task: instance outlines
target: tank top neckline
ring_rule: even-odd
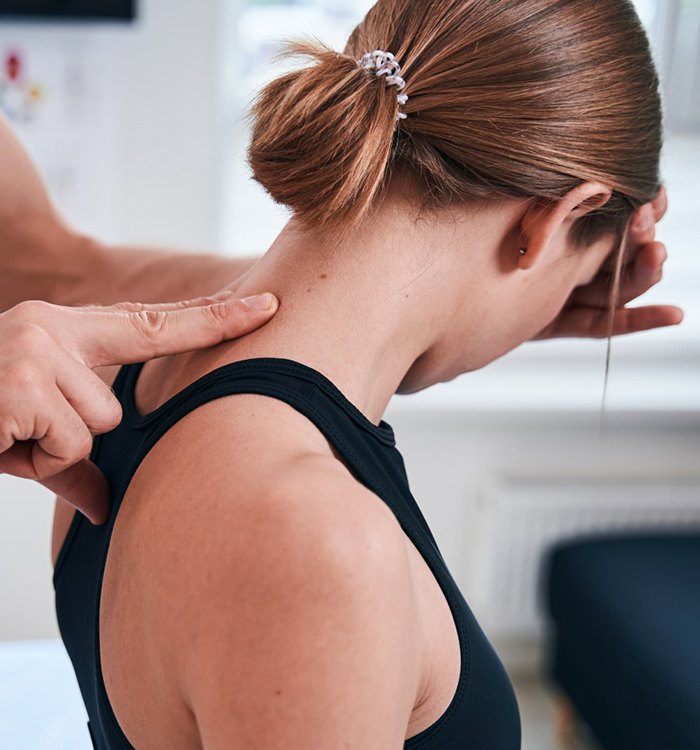
[[[333,382],[316,369],[297,361],[283,358],[261,357],[235,361],[218,367],[195,380],[150,412],[142,415],[137,408],[135,394],[140,374],[146,362],[142,362],[124,366],[121,371],[125,376],[123,401],[124,417],[136,429],[145,428],[158,421],[161,416],[177,408],[200,390],[204,390],[216,382],[232,378],[244,378],[249,375],[258,375],[261,369],[293,376],[317,385],[329,396],[361,427],[383,443],[390,446],[395,446],[395,435],[392,426],[382,419],[378,425],[373,422],[335,386]]]

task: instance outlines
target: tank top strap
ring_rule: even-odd
[[[356,479],[373,491],[386,502],[404,527],[418,527],[418,533],[425,537],[439,556],[439,549],[426,520],[411,493],[402,456],[396,447],[395,435],[391,426],[383,420],[376,426],[326,377],[315,369],[295,361],[278,358],[258,358],[230,363],[209,372],[147,414],[139,414],[135,400],[135,390],[144,362],[125,366],[119,373],[119,394],[128,428],[140,433],[140,448],[134,456],[132,466],[126,477],[131,477],[147,454],[168,430],[190,412],[208,402],[231,395],[251,393],[273,397],[286,403],[309,419],[337,450]]]
[[[138,377],[137,373],[143,365],[125,365],[119,368],[117,375],[112,384],[112,391],[117,398],[121,402],[123,401],[126,390],[133,387],[134,376]]]

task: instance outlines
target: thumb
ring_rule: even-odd
[[[77,352],[89,367],[134,363],[160,357],[214,346],[226,340],[242,336],[265,324],[276,312],[280,303],[274,295],[266,294],[240,300],[231,294],[229,298],[219,299],[206,304],[179,309],[164,309],[160,306],[139,305],[137,310],[127,311],[109,308],[71,309],[71,314],[81,315]]]
[[[110,498],[109,487],[105,478],[97,466],[88,460],[84,459],[52,477],[40,480],[39,483],[61,497],[85,515],[94,524],[99,525],[105,522],[109,516]]]

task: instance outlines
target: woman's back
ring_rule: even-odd
[[[114,528],[102,590],[98,647],[109,701],[97,715],[114,712],[134,747],[200,747],[202,708],[186,688],[195,659],[215,681],[205,712],[219,710],[220,721],[238,723],[239,738],[259,735],[260,747],[326,747],[324,732],[340,730],[350,746],[385,748],[424,732],[410,747],[463,747],[468,740],[464,723],[478,723],[494,719],[493,710],[474,714],[474,695],[493,692],[493,677],[470,684],[471,699],[459,705],[455,692],[459,680],[464,695],[469,661],[476,670],[486,657],[503,673],[474,622],[477,653],[468,654],[466,629],[460,644],[451,607],[460,615],[459,595],[410,496],[390,427],[369,423],[315,370],[281,360],[259,360],[217,368],[204,378],[205,389],[175,410],[148,400],[148,387],[136,401],[151,416],[140,419],[129,396],[140,367],[125,368],[115,386],[126,409],[121,438],[97,447],[96,459],[109,477],[111,463],[118,505],[119,483],[128,475],[139,430],[146,442],[138,454],[178,415],[182,418],[157,441],[130,482]],[[357,577],[364,592],[374,592],[365,645],[356,645],[362,619],[342,617],[353,590],[336,585],[339,561],[352,554],[352,565],[339,567]],[[93,532],[86,525],[76,533],[75,524],[57,567],[57,602],[61,616],[62,589],[73,588],[71,566],[100,564],[80,554],[79,535]],[[504,720],[498,723],[508,742],[493,747],[516,747],[517,714],[505,676],[496,702]],[[312,606],[315,595],[340,597],[331,610],[339,621],[318,625],[319,611]],[[367,703],[343,728],[343,708],[359,692]],[[307,684],[320,653],[328,669],[326,685]],[[272,555],[278,557],[290,580],[266,579]],[[306,717],[289,709],[301,683]],[[304,570],[304,602],[294,601],[298,571]],[[265,391],[275,398],[256,395],[216,398],[236,391]],[[295,625],[304,610],[308,618],[295,648]],[[369,744],[365,733],[374,710],[378,721]],[[75,590],[63,601],[75,617]],[[458,744],[444,744],[446,737],[459,726]],[[248,653],[256,669],[246,672],[243,652]],[[452,723],[438,720],[451,703]],[[442,723],[448,734],[429,742]],[[63,632],[72,657],[76,661],[70,633]],[[300,550],[313,557],[298,568]],[[259,722],[274,734],[264,742]],[[402,514],[409,534],[397,523],[396,513]],[[253,598],[241,581],[255,583]],[[427,561],[442,579],[447,599]],[[217,651],[216,644],[227,643],[227,654]],[[100,744],[96,747],[126,747],[130,744]],[[216,636],[222,624],[229,635]],[[221,681],[221,667],[231,680]],[[313,725],[318,742],[308,734]]]

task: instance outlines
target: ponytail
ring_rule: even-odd
[[[255,179],[265,188],[275,201],[288,207],[306,227],[333,227],[341,231],[357,224],[365,217],[386,183],[397,119],[397,100],[374,75],[369,75],[353,57],[312,42],[299,42],[286,45],[282,55],[303,55],[315,63],[282,76],[265,87],[253,107],[254,126],[248,157]]]

